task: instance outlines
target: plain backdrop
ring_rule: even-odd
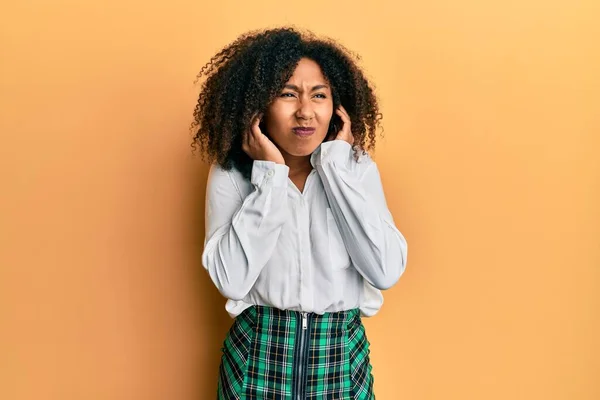
[[[334,38],[361,55],[361,64],[380,97],[385,133],[373,156],[380,167],[389,206],[408,243],[408,269],[397,285],[386,292],[382,312],[366,322],[378,400],[595,400],[600,398],[600,56],[598,51],[600,4],[597,0],[421,1],[240,1],[24,0],[1,4],[0,21],[0,398],[7,400],[186,400],[214,398],[221,343],[232,321],[200,262],[204,235],[204,201],[207,166],[191,154],[189,126],[199,87],[193,83],[197,73],[213,54],[247,30],[291,24]]]

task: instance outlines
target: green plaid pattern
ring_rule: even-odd
[[[308,313],[304,360],[301,371],[299,362],[300,335],[302,331],[302,317],[300,312],[264,306],[251,306],[237,316],[224,341],[219,372],[217,400],[249,399],[297,400],[299,392],[303,394],[302,399],[374,400],[372,368],[369,357],[369,344],[358,308],[350,310],[322,314]]]

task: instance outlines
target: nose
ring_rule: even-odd
[[[310,100],[302,99],[301,99],[299,103],[299,105],[298,109],[296,113],[297,118],[302,119],[312,119],[314,115],[314,111]]]

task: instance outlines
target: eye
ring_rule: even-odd
[[[294,95],[293,93],[287,92],[286,93],[282,93],[280,97],[287,97],[287,95],[289,95],[293,97]]]
[[[325,94],[321,93],[319,93],[314,96],[323,96],[319,98],[327,98]]]

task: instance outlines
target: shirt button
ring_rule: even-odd
[[[329,151],[325,150],[323,152],[323,156],[327,156],[328,152]]]
[[[271,177],[274,175],[274,171],[273,170],[269,170],[267,173],[268,176]]]

